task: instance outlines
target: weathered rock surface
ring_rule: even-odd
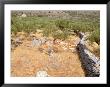
[[[79,52],[81,57],[82,65],[83,63],[85,70],[86,68],[87,74],[87,76],[99,76],[100,74],[100,62],[99,58],[98,58],[87,49],[85,45],[85,40],[84,42],[86,35],[85,37],[83,33],[80,33],[80,37],[81,39],[77,47],[78,47]]]
[[[38,71],[36,76],[39,77],[49,77],[48,73],[45,71]]]

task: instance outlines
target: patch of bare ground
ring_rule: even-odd
[[[11,52],[11,76],[16,77],[35,77],[37,72],[43,70],[47,72],[49,76],[54,77],[84,77],[85,75],[85,73],[82,67],[81,68],[81,63],[79,59],[79,56],[76,49],[76,47],[74,44],[73,48],[72,47],[71,45],[67,46],[59,45],[55,45],[52,47],[56,47],[56,51],[55,51],[49,56],[46,52],[47,47],[46,44],[45,44],[39,47],[43,49],[43,51],[40,51],[38,47],[33,47],[32,45],[32,41],[26,40],[24,40],[22,44],[15,49],[15,50]],[[79,38],[75,36],[76,37],[72,36],[74,37],[71,37],[70,41],[72,40],[74,42],[71,42],[73,44],[78,42]],[[74,49],[74,52],[70,50]],[[71,49],[68,49],[68,48],[72,48]],[[63,48],[67,48],[67,49],[65,49]]]

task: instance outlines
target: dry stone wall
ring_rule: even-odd
[[[89,77],[95,76],[99,76],[100,74],[100,62],[99,58],[98,58],[86,48],[85,43],[85,39],[86,35],[85,37],[84,33],[81,33],[79,34],[81,39],[78,45],[77,44],[77,48],[78,48],[81,59],[81,61],[87,73],[87,76],[91,76]]]

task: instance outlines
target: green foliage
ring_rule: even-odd
[[[96,24],[92,22],[85,22],[77,21],[75,22],[71,22],[70,24],[70,28],[75,31],[77,30],[83,32],[89,32],[93,31],[98,28],[99,30],[99,26],[96,22]]]
[[[92,32],[92,34],[87,38],[91,41],[94,41],[98,43],[100,43],[100,32],[99,28],[100,30],[100,25],[99,20],[97,16],[94,18],[89,17],[91,16],[86,16],[82,15],[85,17],[81,17],[81,14],[79,14],[81,18],[75,19],[75,21],[73,16],[73,19],[68,19],[68,20],[60,18],[56,18],[42,17],[44,16],[40,17],[33,16],[29,17],[18,17],[14,15],[12,15],[11,22],[11,31],[16,34],[18,32],[23,31],[28,33],[32,32],[36,32],[37,29],[39,29],[43,30],[43,35],[49,37],[47,36],[52,36],[57,39],[57,38],[59,39],[63,39],[63,40],[67,39],[69,35],[69,31],[71,31],[71,30],[75,32],[75,31],[88,32]],[[78,12],[74,13],[77,14],[77,13]],[[72,12],[71,14],[73,14]]]
[[[60,20],[56,20],[55,23],[58,28],[63,31],[64,29],[69,27],[69,23],[71,23],[67,20],[63,19],[58,19]]]
[[[15,35],[18,31],[16,27],[14,26],[16,25],[12,25],[11,28],[11,32],[12,30]]]
[[[89,37],[88,38],[91,42],[95,42],[99,44],[100,44],[100,33],[98,29],[94,31],[93,31]]]
[[[54,39],[59,39],[64,40],[68,38],[69,34],[67,31],[63,31],[57,30],[59,31],[54,32],[52,35]]]
[[[58,30],[58,29],[55,24],[51,23],[47,23],[44,27],[43,30],[43,35],[49,37],[47,36],[52,36],[52,33]]]

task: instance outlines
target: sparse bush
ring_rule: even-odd
[[[92,34],[87,38],[91,41],[94,41],[98,43],[99,45],[100,41],[100,29],[99,31],[100,26],[99,19],[97,15],[95,14],[91,16],[90,17],[90,13],[89,15],[84,15],[84,12],[82,16],[81,13],[76,12],[74,13],[75,12],[71,13],[70,11],[70,14],[73,14],[73,19],[65,20],[67,19],[55,18],[50,18],[45,16],[44,18],[44,16],[40,17],[36,16],[24,17],[25,18],[21,17],[15,16],[17,14],[12,15],[11,22],[11,31],[16,34],[18,32],[24,31],[24,32],[28,33],[32,32],[36,32],[37,29],[42,29],[43,31],[43,35],[48,37],[49,36],[53,36],[54,38],[65,39],[69,36],[69,30],[71,33],[71,30],[75,32],[81,32],[79,31],[84,32],[92,32]],[[61,30],[62,32],[63,33],[60,33],[56,31]],[[76,17],[74,21],[74,16],[76,16]],[[78,15],[78,20],[77,18]],[[92,16],[92,20],[91,18]]]
[[[67,39],[69,35],[68,31],[56,31],[55,33],[54,31],[52,35],[54,39],[59,39],[63,40]]]
[[[95,42],[99,44],[100,44],[100,32],[97,28],[97,30],[93,31],[89,37],[88,38],[90,41]]]
[[[69,23],[71,23],[67,20],[61,19],[58,20],[57,19],[55,23],[58,28],[63,31],[64,30],[66,30],[64,29],[69,27]]]
[[[49,37],[47,36],[52,36],[52,32],[53,33],[59,29],[56,27],[57,26],[51,23],[48,23],[48,24],[44,26],[43,33],[43,35]]]

